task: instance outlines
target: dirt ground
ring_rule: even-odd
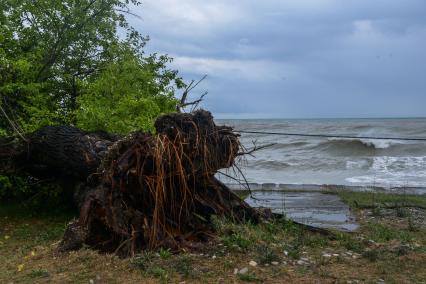
[[[7,210],[0,210],[0,283],[242,283],[246,282],[269,283],[426,283],[426,209],[408,206],[388,208],[384,205],[372,208],[352,208],[361,226],[356,233],[335,233],[324,235],[312,232],[285,219],[270,220],[261,224],[233,224],[225,220],[216,219],[215,224],[218,234],[217,239],[200,247],[197,251],[174,253],[166,249],[144,253],[128,259],[121,259],[112,255],[104,255],[87,248],[77,251],[59,254],[55,251],[66,225],[72,216],[68,214],[51,216],[29,216],[21,214],[19,206],[9,206]]]

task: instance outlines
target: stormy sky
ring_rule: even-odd
[[[167,53],[175,59],[171,67],[178,69],[185,80],[198,79],[205,73],[209,77],[193,93],[194,98],[205,90],[209,91],[203,106],[221,118],[279,118],[372,117],[426,117],[426,0],[308,0],[210,0],[144,0],[142,5],[132,10],[142,18],[129,17],[129,22],[143,34],[151,37],[147,52]]]

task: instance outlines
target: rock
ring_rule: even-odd
[[[323,254],[322,257],[329,258],[332,256],[329,254]]]
[[[301,260],[305,262],[309,262],[309,259],[307,258],[300,258]]]
[[[338,254],[333,254],[334,257],[338,257],[340,255]]]
[[[257,266],[257,262],[256,262],[252,260],[252,261],[249,262],[249,265],[253,267],[256,267]]]
[[[240,274],[244,274],[248,273],[248,269],[249,268],[245,267],[241,269],[241,271],[240,269],[238,273]]]
[[[236,268],[235,267],[234,272],[235,275],[238,274],[238,269]]]
[[[297,263],[298,265],[302,265],[306,263],[305,262],[301,260],[298,260]]]
[[[282,262],[283,265],[287,265],[287,262],[285,261]]]
[[[217,258],[215,254],[214,256],[213,254],[212,259],[216,259]]]
[[[288,251],[284,250],[284,255],[287,256],[288,256]]]
[[[279,264],[280,263],[276,261],[272,261],[271,264],[275,266]]]

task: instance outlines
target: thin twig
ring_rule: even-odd
[[[253,148],[247,151],[245,151],[237,153],[237,156],[248,155],[253,156],[253,153],[260,150],[276,145],[276,143],[272,143],[260,146],[257,146],[253,141],[254,146]]]
[[[6,119],[15,132],[26,142],[28,142],[28,141],[21,133],[18,129],[14,122],[10,119],[6,112],[3,108],[1,104],[0,105],[0,110],[3,115]]]

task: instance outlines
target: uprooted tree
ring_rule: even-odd
[[[237,221],[248,219],[259,221],[259,213],[245,203],[214,176],[218,169],[232,167],[240,149],[238,135],[228,126],[216,126],[210,113],[201,109],[191,114],[176,113],[159,117],[155,122],[156,134],[137,132],[125,137],[119,137],[101,133],[88,133],[69,126],[54,126],[46,127],[27,135],[23,139],[7,138],[0,140],[0,173],[25,173],[39,178],[48,177],[67,184],[72,184],[75,189],[75,197],[80,209],[80,217],[69,224],[59,248],[63,250],[77,249],[84,244],[104,252],[113,252],[122,256],[132,255],[142,250],[163,246],[172,248],[189,247],[200,241],[208,240],[214,233],[211,219],[213,215],[230,217]]]

